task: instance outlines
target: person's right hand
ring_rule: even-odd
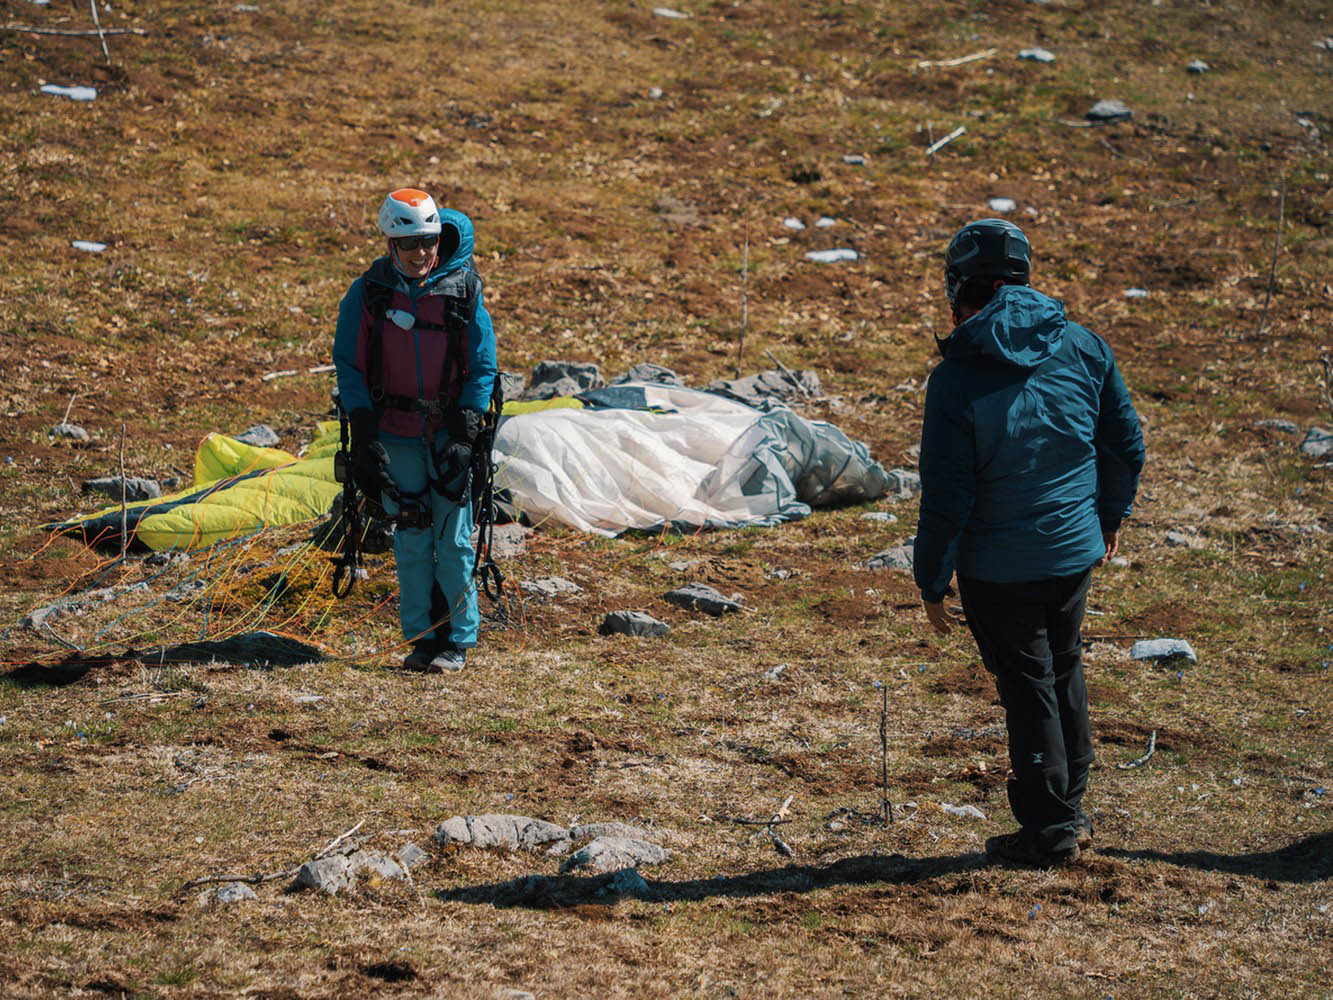
[[[387,454],[378,440],[378,420],[373,410],[361,409],[349,413],[350,437],[350,463],[353,479],[360,491],[368,498],[378,502],[385,485],[384,469],[387,464]]]

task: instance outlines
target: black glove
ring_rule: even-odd
[[[357,409],[348,414],[351,441],[350,462],[353,479],[357,486],[366,497],[378,502],[385,487],[385,468],[387,464],[387,454],[378,440],[378,417],[372,409]]]
[[[481,411],[470,408],[454,408],[447,413],[445,426],[449,439],[441,454],[439,472],[443,481],[452,485],[464,475],[471,464],[473,446],[480,432],[483,418]]]

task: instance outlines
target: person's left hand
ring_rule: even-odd
[[[946,608],[943,601],[935,602],[930,602],[923,599],[923,606],[929,623],[935,631],[941,635],[948,635],[951,631],[953,625],[963,624],[963,619],[956,608]]]

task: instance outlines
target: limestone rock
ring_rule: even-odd
[[[1116,99],[1109,100],[1098,100],[1084,117],[1093,122],[1110,122],[1130,119],[1134,112],[1121,101]]]
[[[631,636],[658,637],[670,633],[670,625],[640,611],[621,610],[608,613],[597,631],[602,635],[622,634]]]
[[[561,361],[544,360],[534,366],[528,391],[530,393],[544,384],[558,383],[566,379],[572,382],[576,387],[574,391],[579,392],[601,387],[604,383],[597,365],[589,362]]]
[[[317,889],[333,895],[350,886],[355,878],[353,868],[347,856],[339,854],[310,861],[303,864],[297,875],[295,883],[299,889]]]
[[[430,855],[414,843],[408,843],[398,851],[394,859],[405,872],[430,860]]]
[[[1044,48],[1038,47],[1033,47],[1020,50],[1017,57],[1021,59],[1043,63],[1050,63],[1055,61],[1055,55]]]
[[[609,837],[648,841],[654,840],[656,835],[639,827],[619,822],[597,822],[570,827],[569,834],[571,840],[578,841]]]
[[[122,480],[119,476],[109,476],[83,480],[82,489],[84,493],[95,492],[105,494],[118,503],[122,498],[122,492],[126,502],[136,502],[160,498],[162,494],[160,485],[154,480],[138,477],[127,477]]]
[[[265,424],[259,424],[250,427],[234,437],[236,441],[260,448],[274,448],[280,443],[280,439],[276,432],[269,426]]]
[[[238,882],[231,882],[201,894],[199,900],[200,906],[226,905],[240,902],[257,900],[258,896],[247,884]]]
[[[1253,426],[1258,429],[1270,430],[1279,433],[1293,435],[1300,433],[1299,425],[1291,421],[1282,419],[1263,419],[1255,422]]]
[[[689,609],[696,609],[714,617],[719,617],[726,613],[740,611],[742,605],[736,601],[728,598],[713,588],[702,583],[692,582],[683,587],[671,591],[664,595],[664,599],[673,604]]]
[[[1130,656],[1136,660],[1157,660],[1168,661],[1178,657],[1183,657],[1191,663],[1197,663],[1197,655],[1188,641],[1180,639],[1166,638],[1136,641],[1131,647]]]
[[[1333,453],[1333,432],[1317,426],[1308,430],[1300,446],[1301,452],[1308,457],[1317,458],[1326,457]]]
[[[661,365],[649,362],[645,362],[634,365],[625,373],[612,380],[609,385],[617,385],[630,382],[660,384],[681,387],[685,385],[684,381],[671,369]]]
[[[53,427],[48,436],[65,438],[79,442],[87,442],[91,439],[89,434],[83,427],[66,422],[61,422]]]
[[[635,867],[640,864],[660,864],[667,860],[669,853],[666,849],[646,841],[622,837],[599,837],[574,852],[561,865],[561,873],[582,870],[604,873]]]
[[[486,814],[479,816],[458,816],[445,821],[437,827],[433,838],[442,848],[454,845],[482,848],[495,848],[533,850],[555,842],[569,840],[569,829],[546,821],[514,814]]]
[[[920,475],[914,471],[902,468],[896,468],[889,471],[890,482],[889,487],[896,497],[900,499],[907,499],[921,492],[921,482]]]
[[[865,567],[871,569],[888,569],[911,572],[913,568],[913,547],[906,545],[902,545],[887,549],[873,556],[865,562]]]
[[[525,592],[535,597],[546,598],[552,598],[562,595],[569,595],[580,593],[582,589],[577,584],[559,577],[544,577],[531,580],[522,580],[520,586]]]

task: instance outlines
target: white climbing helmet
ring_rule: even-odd
[[[378,226],[387,237],[394,238],[418,235],[438,235],[442,231],[438,209],[434,200],[426,192],[412,188],[402,188],[388,194],[379,212]]]

